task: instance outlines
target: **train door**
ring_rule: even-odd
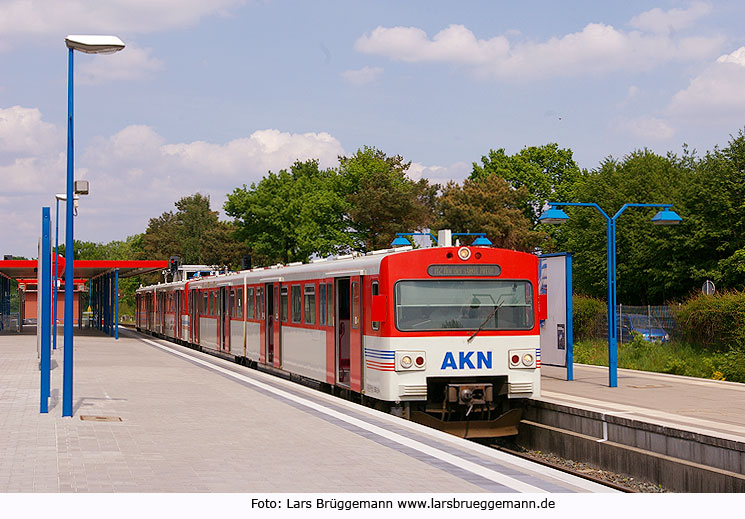
[[[276,301],[275,302],[273,283],[267,283],[264,290],[266,301],[265,321],[266,326],[264,349],[264,359],[267,364],[273,364],[274,354],[274,345],[275,337],[274,330],[278,325],[278,305]]]
[[[357,391],[361,391],[361,368],[362,364],[361,347],[361,287],[360,276],[352,276],[348,278],[337,278],[336,283],[335,311],[336,315],[335,326],[336,358],[336,384]]]
[[[189,303],[190,309],[189,319],[190,321],[190,342],[194,344],[198,344],[199,309],[201,305],[201,295],[195,288],[190,291]]]
[[[175,301],[174,302],[175,306],[174,327],[174,337],[177,339],[181,339],[181,323],[182,301],[183,296],[181,291],[175,291],[174,294]]]
[[[287,320],[287,288],[282,288],[278,282],[273,284],[275,315],[274,340],[274,350],[272,360],[272,365],[275,367],[281,367],[281,332],[282,322]]]
[[[231,309],[229,294],[231,289],[228,287],[220,287],[219,292],[218,331],[219,349],[224,352],[230,352],[230,320],[232,308]]]

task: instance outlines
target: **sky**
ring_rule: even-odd
[[[228,193],[301,160],[316,158],[324,168],[338,165],[337,158],[369,145],[412,162],[408,176],[437,182],[462,181],[489,150],[503,148],[512,155],[524,147],[556,143],[572,150],[580,168],[594,169],[608,156],[620,158],[639,148],[680,153],[684,144],[702,153],[727,143],[745,124],[745,3],[738,1],[565,1],[317,0],[0,0],[0,253],[36,258],[42,206],[49,206],[55,219],[55,194],[66,191],[66,172],[68,52],[63,39],[69,34],[113,34],[125,41],[126,49],[114,55],[74,54],[75,178],[90,181],[90,195],[82,198],[75,222],[75,239],[98,242],[122,240],[147,228],[148,220],[172,210],[177,199],[199,192],[211,197],[212,206],[226,220],[222,207]],[[64,243],[64,202],[60,208],[60,238]]]

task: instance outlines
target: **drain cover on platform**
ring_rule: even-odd
[[[83,415],[80,415],[80,419],[84,421],[107,422],[121,422],[122,420],[120,417],[110,416]]]

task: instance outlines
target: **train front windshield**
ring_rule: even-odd
[[[402,331],[428,331],[448,329],[476,330],[480,327],[484,330],[528,330],[534,327],[533,295],[531,282],[526,281],[504,280],[413,280],[398,282],[395,287],[396,327]]]

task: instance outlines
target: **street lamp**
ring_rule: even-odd
[[[418,236],[416,235],[428,236],[432,239],[434,243],[439,245],[439,239],[429,232],[413,232],[409,233],[396,233],[396,238],[391,242],[391,247],[408,246],[412,244],[406,236]],[[492,242],[486,237],[486,233],[469,233],[465,232],[461,233],[450,233],[448,232],[450,237],[454,236],[477,236],[472,243],[473,246],[491,246]],[[449,241],[450,238],[445,241]]]
[[[62,416],[72,416],[73,364],[73,319],[74,259],[73,204],[67,203],[66,208],[65,284],[64,353]],[[70,35],[65,38],[65,42],[68,49],[68,90],[67,179],[66,200],[72,200],[74,195],[73,112],[73,56],[75,50],[90,54],[110,54],[124,49],[124,44],[117,36],[85,35]]]
[[[595,203],[549,203],[550,208],[539,217],[539,223],[562,224],[569,220],[569,216],[557,206],[571,206],[592,207],[596,209],[605,217],[607,225],[607,270],[608,292],[608,323],[609,387],[617,387],[617,349],[616,302],[616,221],[625,210],[630,207],[648,207],[663,208],[651,220],[654,225],[675,225],[681,222],[681,217],[671,209],[672,204],[642,204],[638,203],[626,204],[611,218]]]

